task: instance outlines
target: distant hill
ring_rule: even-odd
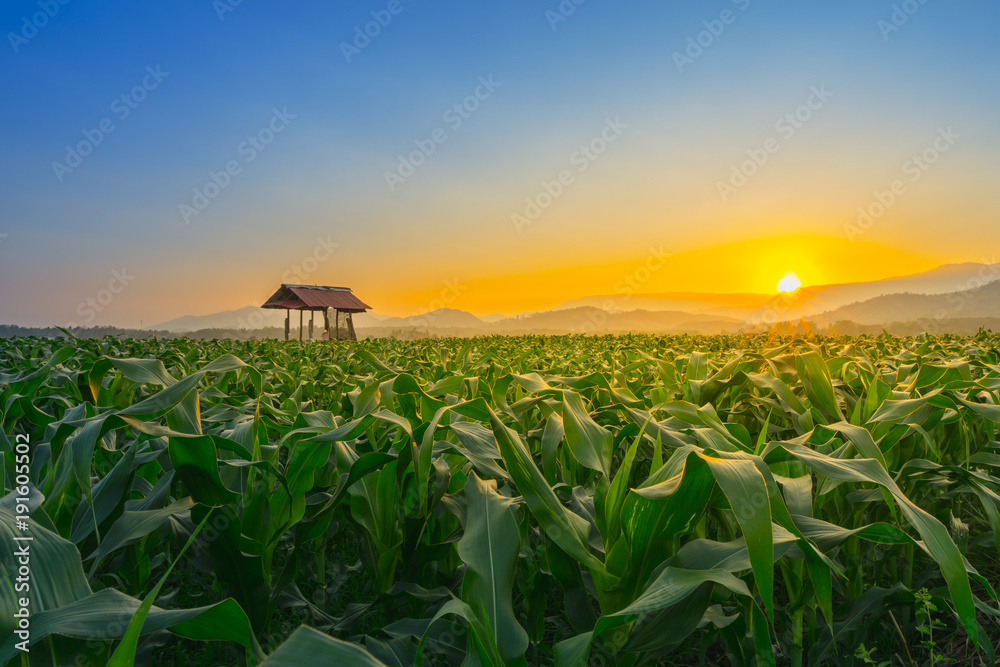
[[[795,317],[810,317],[858,302],[885,295],[908,293],[921,294],[941,294],[969,289],[1000,278],[1000,264],[964,263],[944,265],[921,273],[875,281],[802,287],[796,293],[797,310]],[[702,315],[713,315],[757,321],[775,302],[775,296],[770,294],[738,293],[721,294],[678,292],[669,293],[599,295],[570,300],[558,305],[555,310],[564,310],[586,306],[599,308],[611,312],[622,312],[634,310],[661,311],[680,311]]]
[[[423,314],[405,317],[388,317],[370,325],[366,324],[364,326],[355,319],[356,327],[361,328],[369,326],[376,326],[380,328],[406,327],[441,328],[478,328],[487,324],[483,320],[465,311],[448,308],[442,308]]]
[[[260,329],[266,327],[284,327],[285,310],[263,309],[253,306],[247,306],[241,309],[225,311],[206,315],[187,315],[150,327],[152,329],[163,330],[181,333],[209,329]]]
[[[918,294],[935,295],[968,290],[996,280],[1000,277],[1000,264],[963,263],[944,265],[928,271],[911,275],[871,282],[831,285],[803,288],[799,290],[812,301],[817,308],[823,307],[823,311],[833,310],[847,305],[887,295],[902,294]]]
[[[945,294],[895,294],[877,297],[842,307],[813,318],[816,322],[833,322],[847,320],[860,324],[876,324],[916,320],[973,319],[995,318],[1000,317],[1000,282],[993,281],[977,289],[952,292]]]
[[[653,333],[713,333],[761,328],[768,322],[806,319],[820,328],[842,321],[853,326],[872,326],[889,323],[908,323],[929,318],[987,318],[1000,316],[1000,264],[965,263],[945,265],[922,273],[869,282],[802,287],[791,295],[741,293],[717,294],[688,292],[600,295],[569,300],[549,311],[508,316],[497,314],[481,317],[450,307],[407,317],[389,317],[370,312],[355,314],[353,320],[359,336],[466,336],[494,333],[648,332]],[[149,329],[186,333],[233,329],[260,333],[272,327],[283,331],[285,312],[250,307],[204,315],[188,315],[159,324]],[[297,317],[293,316],[292,327],[297,327]]]
[[[500,320],[489,327],[492,333],[602,333],[623,332],[672,333],[716,333],[727,329],[736,332],[743,324],[741,319],[712,316],[703,316],[677,311],[656,311],[636,310],[625,312],[608,312],[598,308],[584,306],[574,308],[536,313]]]
[[[592,296],[566,301],[553,310],[566,310],[582,307],[594,307],[610,312],[625,312],[638,310],[649,311],[674,311],[703,314],[708,314],[742,319],[755,309],[764,306],[771,299],[770,295],[747,293],[717,294],[707,293],[677,292],[676,293],[622,294]]]
[[[283,329],[286,314],[284,310],[276,309],[264,309],[254,306],[247,306],[240,309],[202,315],[186,315],[148,328],[179,333],[192,332],[213,329],[238,329],[257,330],[272,327]],[[375,326],[384,318],[379,315],[370,312],[355,314],[353,318],[356,327]],[[298,328],[298,316],[293,313],[292,328]],[[318,321],[322,322],[322,314],[317,312]],[[309,314],[305,313],[305,322],[309,321]]]
[[[383,321],[388,318],[369,311],[362,313],[357,313],[353,314],[352,319],[356,328],[360,328],[378,326]]]

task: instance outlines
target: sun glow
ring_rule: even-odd
[[[801,281],[797,275],[793,272],[787,272],[778,282],[776,288],[779,292],[788,293],[793,292],[801,286]]]

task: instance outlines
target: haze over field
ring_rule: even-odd
[[[755,330],[786,321],[818,328],[846,329],[859,325],[900,325],[945,331],[967,330],[975,319],[995,327],[1000,321],[1000,264],[967,263],[938,267],[930,271],[878,281],[859,283],[800,287],[787,294],[660,293],[632,294],[626,292],[573,299],[547,311],[519,313],[509,317],[498,315],[481,318],[462,310],[444,307],[423,314],[404,317],[385,317],[373,312],[355,315],[355,325],[363,335],[471,335],[501,333],[607,333],[631,331],[649,333],[729,333]],[[253,331],[284,327],[284,311],[264,310],[249,305],[242,309],[199,316],[187,316],[151,326],[150,330],[190,333],[221,329]],[[297,318],[293,317],[292,327],[298,327]]]
[[[889,280],[957,263],[995,264],[1000,237],[996,214],[1000,49],[991,31],[999,14],[994,2],[884,2],[798,3],[717,0],[711,3],[424,3],[401,0],[341,4],[221,2],[165,7],[124,2],[60,4],[44,16],[36,3],[17,0],[1,7],[0,86],[9,93],[0,113],[4,149],[0,169],[0,322],[25,325],[115,325],[134,328],[259,305],[281,283],[348,285],[382,317],[410,318],[446,307],[481,317],[592,306],[606,311],[671,310],[744,320],[775,296],[778,280],[791,273],[820,300],[807,310],[816,314],[880,295],[837,285]]]

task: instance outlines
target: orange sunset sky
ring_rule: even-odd
[[[480,315],[544,310],[578,297],[620,293],[621,281],[638,281],[636,292],[775,292],[778,279],[794,271],[806,285],[877,280],[958,262],[996,262],[1000,240],[997,221],[1000,49],[984,14],[991,5],[926,3],[897,30],[885,30],[890,5],[852,0],[840,3],[665,3],[646,2],[581,4],[565,22],[552,22],[538,3],[403,4],[406,9],[358,53],[341,48],[375,5],[243,3],[220,21],[208,4],[162,12],[133,7],[65,8],[66,20],[54,21],[27,43],[0,55],[0,87],[17,93],[17,103],[0,105],[3,150],[0,171],[0,323],[42,326],[78,321],[81,305],[115,286],[116,290],[90,323],[134,327],[261,304],[283,282],[349,286],[380,315],[414,315],[443,304]],[[718,35],[701,35],[724,8],[733,16]]]

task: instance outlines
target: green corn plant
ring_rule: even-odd
[[[985,331],[970,337],[574,336],[306,343],[263,340],[0,339],[0,528],[9,525],[18,502],[14,438],[32,442],[28,505],[41,563],[72,574],[49,596],[42,577],[34,635],[56,659],[70,660],[86,648],[94,665],[125,654],[159,665],[172,652],[151,650],[165,640],[180,651],[207,650],[215,663],[279,664],[347,660],[361,664],[646,664],[728,660],[732,665],[876,663],[865,645],[906,655],[909,645],[924,646],[933,663],[991,661],[1000,606],[995,589],[1000,538],[1000,337]],[[14,609],[11,563],[0,560],[0,607]],[[0,633],[0,663],[17,664],[11,643]],[[149,603],[146,620],[122,640],[142,601]],[[889,636],[880,630],[886,617],[900,621]]]

